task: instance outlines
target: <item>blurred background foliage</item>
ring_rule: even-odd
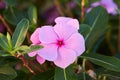
[[[53,69],[53,64],[49,62],[47,62],[41,66],[36,62],[35,58],[29,58],[26,53],[24,56],[29,65],[32,67],[37,74],[35,75],[31,74],[28,70],[23,64],[21,60],[15,57],[9,55],[10,52],[12,55],[12,50],[18,48],[22,44],[26,45],[30,45],[31,43],[29,39],[30,36],[37,27],[40,27],[46,24],[47,25],[51,25],[55,24],[54,19],[59,16],[65,16],[79,19],[80,27],[81,28],[79,32],[85,37],[86,41],[86,45],[87,51],[79,58],[78,63],[78,64],[82,65],[82,59],[80,58],[84,58],[90,60],[91,62],[86,63],[86,70],[93,70],[97,75],[97,80],[120,80],[120,50],[120,42],[119,40],[120,36],[119,32],[120,32],[119,26],[120,27],[120,13],[119,14],[119,15],[112,15],[110,14],[108,15],[104,8],[99,7],[95,8],[89,13],[85,13],[85,20],[83,21],[81,17],[81,0],[0,0],[0,16],[4,17],[4,19],[6,22],[5,24],[3,20],[0,20],[0,32],[4,34],[6,36],[8,31],[12,37],[14,31],[18,32],[18,35],[16,34],[14,32],[14,38],[16,42],[14,44],[14,40],[12,40],[13,44],[13,45],[17,45],[17,47],[11,48],[11,51],[3,50],[3,48],[7,49],[6,47],[7,45],[0,47],[0,80],[64,80],[63,73],[64,73],[62,70],[58,69]],[[75,68],[76,74],[72,71],[71,66],[66,69],[66,74],[68,75],[67,80],[78,80],[77,77],[80,80],[85,80],[83,76],[83,73],[77,73],[80,70]],[[23,36],[21,32],[27,33],[27,37],[25,38],[25,36],[19,38],[23,38],[21,44],[17,44],[17,39],[19,39],[15,36]],[[85,8],[88,8],[93,2],[100,1],[98,0],[85,0]],[[8,39],[9,42],[10,38],[9,36],[9,38],[2,35],[0,35],[0,45],[4,45],[4,41]],[[93,78],[91,78],[89,73],[85,73],[84,75],[86,76],[86,80],[94,80],[94,76]],[[120,8],[120,0],[114,0],[118,6]],[[24,27],[23,29],[18,26],[25,26],[27,25],[30,27]],[[12,31],[9,30],[6,26],[10,25],[10,27]],[[21,47],[24,48],[28,50],[28,47],[24,46]],[[95,22],[96,16],[97,17],[98,17],[96,24]],[[106,55],[108,56],[103,56],[99,55],[100,54]],[[74,76],[73,79],[69,76]],[[17,29],[16,28],[16,26],[20,28]],[[23,18],[27,18],[25,19],[23,21]],[[31,48],[29,48],[33,50],[35,49]],[[5,25],[7,22],[8,25]],[[118,12],[120,12],[119,8]],[[24,38],[25,40],[23,43]],[[99,14],[100,16],[97,15]],[[95,25],[93,26],[94,23]],[[26,30],[29,29],[28,31]],[[110,64],[105,64],[108,63]],[[75,66],[77,65],[72,65]],[[113,65],[115,66],[110,66]],[[56,74],[55,76],[53,75]]]

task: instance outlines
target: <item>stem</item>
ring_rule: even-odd
[[[85,71],[85,65],[86,59],[83,59],[82,67],[84,80],[86,80],[85,73],[86,69]]]
[[[65,80],[67,80],[65,69],[64,70],[64,74]]]
[[[25,59],[23,55],[21,55],[17,57],[22,61],[24,66],[33,74],[35,75],[35,73],[32,69],[28,64],[28,63]]]
[[[44,72],[44,70],[43,70],[39,67],[38,67],[34,61],[29,61],[30,64],[35,66],[33,67],[35,68],[40,72]]]
[[[81,16],[82,22],[84,21],[85,11],[84,13],[85,7],[84,9],[85,4],[85,1],[83,0],[81,2]]]
[[[58,11],[61,16],[64,16],[64,14],[62,10],[62,8],[59,2],[59,0],[54,0],[54,3]]]
[[[12,29],[10,27],[5,20],[4,17],[2,17],[1,13],[0,16],[0,20],[2,21],[6,28],[8,32],[12,35],[13,33]]]

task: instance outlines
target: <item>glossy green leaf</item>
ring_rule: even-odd
[[[49,70],[45,72],[43,72],[32,77],[30,80],[53,80],[54,76],[54,70]]]
[[[81,56],[79,57],[84,58],[85,58],[89,60],[95,64],[101,66],[105,68],[113,71],[120,72],[120,68],[119,70],[120,66],[120,59],[114,57],[101,55],[96,53],[94,54],[88,53],[90,54],[84,54]]]
[[[29,21],[26,19],[22,19],[17,25],[17,26],[12,37],[12,42],[14,47],[16,47],[20,46],[23,42],[26,36],[29,26]]]
[[[92,11],[88,13],[85,17],[85,22],[83,23],[90,25],[91,27],[89,33],[87,34],[85,40],[86,38],[86,45],[89,50],[92,48],[101,36],[104,35],[108,28],[106,25],[108,21],[108,15],[105,9],[104,8],[99,6],[100,7],[97,7],[93,9],[92,10]]]
[[[73,69],[70,65],[68,68],[64,69],[62,69],[58,67],[55,68],[55,73],[54,80],[77,80],[77,78],[74,73]]]
[[[80,28],[79,31],[84,37],[88,34],[90,30],[90,26],[86,24],[80,24]]]
[[[9,50],[9,46],[8,41],[6,37],[5,35],[4,37],[4,35],[0,33],[0,45],[4,50],[8,51]]]
[[[8,66],[0,66],[0,80],[13,80],[17,75],[15,71],[15,70]]]

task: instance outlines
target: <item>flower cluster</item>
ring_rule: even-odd
[[[109,14],[117,15],[115,14],[117,14],[118,6],[116,5],[117,4],[112,1],[114,0],[101,0],[98,2],[94,2],[96,3],[91,4],[91,7],[87,9],[87,12],[90,12],[92,8],[96,7],[97,6],[102,6],[106,9]]]
[[[78,31],[79,27],[79,23],[77,19],[74,19],[66,17],[59,17],[55,19],[55,23],[57,23],[53,26],[42,26],[41,28],[37,28],[33,34],[31,35],[31,39],[29,40],[31,40],[33,44],[31,45],[34,45],[39,44],[44,46],[44,48],[40,49],[40,50],[29,53],[29,56],[32,57],[36,55],[37,55],[37,61],[41,64],[45,62],[45,60],[52,61],[53,61],[56,66],[63,68],[65,68],[74,62],[78,56],[80,56],[85,50],[85,41],[83,37]]]

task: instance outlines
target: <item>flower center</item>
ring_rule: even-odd
[[[63,40],[58,40],[57,43],[58,46],[60,47],[64,45],[64,44]]]

